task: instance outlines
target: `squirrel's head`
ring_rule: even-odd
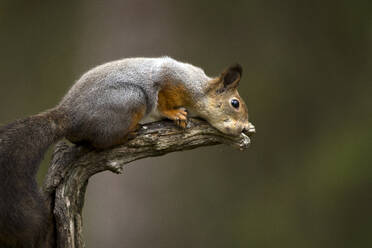
[[[208,87],[206,91],[205,106],[205,113],[203,117],[213,126],[223,133],[231,135],[238,135],[244,132],[248,132],[250,125],[248,121],[248,113],[246,105],[244,101],[240,96],[237,89],[242,75],[242,67],[238,64],[236,64],[231,66],[218,77],[213,79],[208,83]]]

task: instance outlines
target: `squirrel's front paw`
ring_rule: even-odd
[[[163,112],[164,115],[169,119],[173,120],[178,127],[185,128],[187,127],[187,110],[184,108],[178,108],[180,109],[175,109],[164,111]]]
[[[187,127],[187,113],[186,109],[182,108],[183,109],[178,109],[178,113],[177,111],[175,121],[178,126],[184,129]]]

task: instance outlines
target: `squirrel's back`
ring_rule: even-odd
[[[120,60],[109,62],[98,66],[85,73],[72,87],[61,102],[61,105],[69,104],[74,105],[78,102],[84,102],[85,97],[93,98],[97,99],[95,95],[110,88],[119,87],[124,84],[132,84],[141,87],[147,94],[150,101],[156,101],[156,93],[161,83],[167,80],[171,80],[181,82],[189,89],[197,94],[204,91],[203,90],[210,79],[202,69],[187,63],[180,62],[169,57],[149,58],[143,58],[127,58]]]

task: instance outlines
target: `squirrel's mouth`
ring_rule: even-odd
[[[256,133],[256,131],[255,126],[251,123],[249,122],[247,127],[242,130],[242,133],[247,134],[245,135],[251,136]]]

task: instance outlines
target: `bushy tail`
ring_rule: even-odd
[[[61,111],[55,109],[43,113],[19,120],[0,128],[0,247],[47,247],[45,237],[51,226],[50,214],[43,198],[39,191],[35,177],[39,168],[39,164],[45,152],[49,146],[64,136],[67,130],[66,119]]]

